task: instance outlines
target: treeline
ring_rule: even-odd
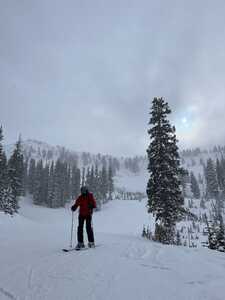
[[[201,154],[220,153],[219,154],[225,153],[225,146],[215,146],[211,149],[199,149],[201,148],[188,149],[182,150],[180,154],[181,154],[181,157],[192,157],[197,156]]]
[[[8,161],[2,145],[3,135],[1,126],[0,131],[0,210],[12,215],[18,211],[19,207],[18,200],[20,196],[26,196],[27,193],[32,195],[34,204],[52,208],[63,207],[67,202],[77,198],[80,192],[81,185],[87,185],[90,191],[93,192],[97,202],[98,209],[100,209],[102,204],[112,199],[114,190],[113,171],[113,166],[109,164],[105,163],[99,171],[98,165],[82,169],[82,174],[75,161],[71,159],[71,164],[60,159],[49,161],[39,160],[24,158],[21,140],[17,142],[14,152]]]
[[[108,166],[108,169],[106,164],[104,164],[100,171],[97,165],[90,167],[92,168],[88,167],[86,170],[83,167],[82,184],[86,185],[89,189],[94,195],[96,199],[98,208],[101,208],[101,205],[113,199],[114,186],[113,173],[113,169],[111,165]]]
[[[82,173],[76,164],[71,165],[66,162],[62,162],[59,158],[56,162],[44,163],[41,159],[37,162],[33,159],[31,159],[28,167],[24,168],[27,172],[26,177],[25,175],[26,180],[25,184],[29,193],[33,196],[33,202],[37,205],[43,205],[52,208],[64,207],[67,202],[77,198],[80,192],[81,185],[86,185],[96,198],[98,208],[100,209],[102,204],[112,199],[112,195],[114,191],[114,186],[112,168],[110,165],[108,169],[104,165],[100,171],[97,166],[89,168],[83,168]]]
[[[116,192],[115,193],[115,199],[120,200],[138,200],[140,201],[144,199],[145,197],[146,199],[146,194],[141,192],[129,192],[122,188],[117,188]]]
[[[143,158],[141,157],[137,157],[137,156],[133,158],[125,158],[124,163],[124,165],[125,169],[126,169],[133,173],[138,173],[140,170],[140,164],[143,160]]]
[[[189,195],[186,189],[188,185],[192,194],[191,196],[196,199],[200,199],[200,208],[205,209],[208,205],[209,209],[209,216],[205,215],[204,218],[206,225],[206,230],[208,234],[208,246],[210,249],[214,249],[222,251],[225,251],[225,231],[224,220],[225,198],[225,159],[222,155],[221,159],[217,159],[215,162],[210,158],[206,161],[206,165],[202,160],[202,164],[204,172],[203,178],[200,174],[197,179],[193,172],[188,173],[188,170],[182,180],[183,193],[185,197]],[[188,203],[189,208],[193,208],[193,198]],[[207,202],[209,204],[206,206]]]
[[[204,167],[204,171],[206,183],[206,190],[205,195],[207,199],[212,198],[225,198],[225,160],[223,157],[219,160],[218,158],[215,163],[210,157],[207,161],[207,163]]]
[[[225,252],[225,230],[224,221],[223,216],[224,218],[225,196],[225,160],[222,156],[221,160],[217,159],[216,164],[214,163],[212,159],[208,159],[207,164],[204,170],[205,170],[206,187],[206,191],[205,195],[207,200],[211,199],[211,210],[210,214],[211,216],[210,220],[206,219],[207,228],[208,232],[208,248]]]
[[[111,165],[114,176],[120,168],[120,162],[118,158],[108,155],[96,154],[92,154],[88,152],[82,152],[80,156],[74,151],[69,150],[64,147],[58,146],[54,147],[49,145],[45,143],[34,140],[27,140],[27,141],[23,150],[24,158],[25,160],[30,161],[32,158],[36,160],[42,160],[49,163],[54,160],[55,162],[58,158],[61,161],[66,162],[70,165],[81,165],[85,167],[85,168],[97,165],[99,169],[104,165]]]
[[[48,162],[59,159],[62,161],[66,161],[70,165],[74,163],[78,165],[84,166],[85,168],[97,165],[99,169],[104,165],[111,165],[114,176],[121,168],[124,168],[132,173],[137,173],[141,170],[146,167],[146,157],[142,156],[129,157],[125,157],[117,158],[110,155],[96,154],[92,154],[88,152],[83,152],[80,154],[69,150],[64,147],[58,146],[54,147],[49,145],[45,143],[34,140],[27,140],[23,149],[24,159],[30,161],[32,158],[36,160],[41,160]]]
[[[21,143],[20,139],[16,144],[15,148],[11,156],[8,161],[4,150],[3,152],[3,147],[2,143],[3,139],[3,131],[1,126],[0,128],[0,211],[3,211],[8,214],[12,215],[18,211],[19,207],[18,201],[18,197],[24,194],[23,183],[23,176],[24,170],[23,157],[21,149]]]
[[[26,189],[33,197],[33,203],[37,205],[41,205],[46,206],[52,208],[63,207],[67,201],[77,197],[79,193],[80,189],[80,171],[75,165],[71,166],[65,162],[61,162],[59,159],[55,162],[47,163],[45,165],[41,159],[37,162],[33,159],[31,159],[29,165],[25,168],[27,173],[26,178],[27,179],[25,183]]]

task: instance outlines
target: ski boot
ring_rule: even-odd
[[[76,247],[75,246],[75,250],[82,250],[84,247],[85,249],[85,247],[84,243],[78,243]]]
[[[95,243],[93,242],[89,242],[88,245],[89,248],[95,248]]]

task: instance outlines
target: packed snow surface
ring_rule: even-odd
[[[190,249],[185,247],[166,246],[146,240],[141,237],[142,226],[151,222],[146,212],[145,202],[131,201],[113,201],[104,206],[102,211],[94,214],[94,225],[97,248],[78,252],[63,253],[62,248],[69,246],[71,222],[71,213],[69,209],[50,209],[32,206],[27,199],[21,203],[20,215],[12,218],[0,213],[0,299],[35,300],[120,300],[168,300],[172,299],[225,300],[225,254],[203,248]],[[75,228],[77,225],[77,212],[75,218]]]

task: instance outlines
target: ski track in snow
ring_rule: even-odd
[[[115,201],[108,204],[101,213],[96,213],[94,219],[97,244],[101,245],[95,249],[90,249],[86,251],[63,253],[61,249],[68,243],[70,224],[70,214],[65,210],[50,210],[24,205],[22,212],[23,216],[18,216],[12,220],[0,214],[1,225],[0,238],[3,242],[0,257],[0,300],[84,300],[168,300],[224,300],[225,290],[225,254],[205,249],[192,249],[181,247],[165,246],[145,240],[140,237],[142,225],[148,222],[148,217],[145,211],[145,203],[126,201]],[[126,220],[121,220],[121,216],[126,216]],[[34,222],[32,217],[35,213]]]

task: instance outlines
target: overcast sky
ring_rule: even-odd
[[[225,144],[225,1],[207,0],[172,1],[92,0],[51,1],[45,0],[0,0],[0,122],[4,126],[5,143],[13,143],[21,132],[23,139],[31,138],[65,146],[77,150],[124,155],[144,154],[148,143],[147,126],[151,102],[154,96],[162,96],[168,101],[173,112],[172,121],[176,128],[181,147],[207,146],[211,144]]]

